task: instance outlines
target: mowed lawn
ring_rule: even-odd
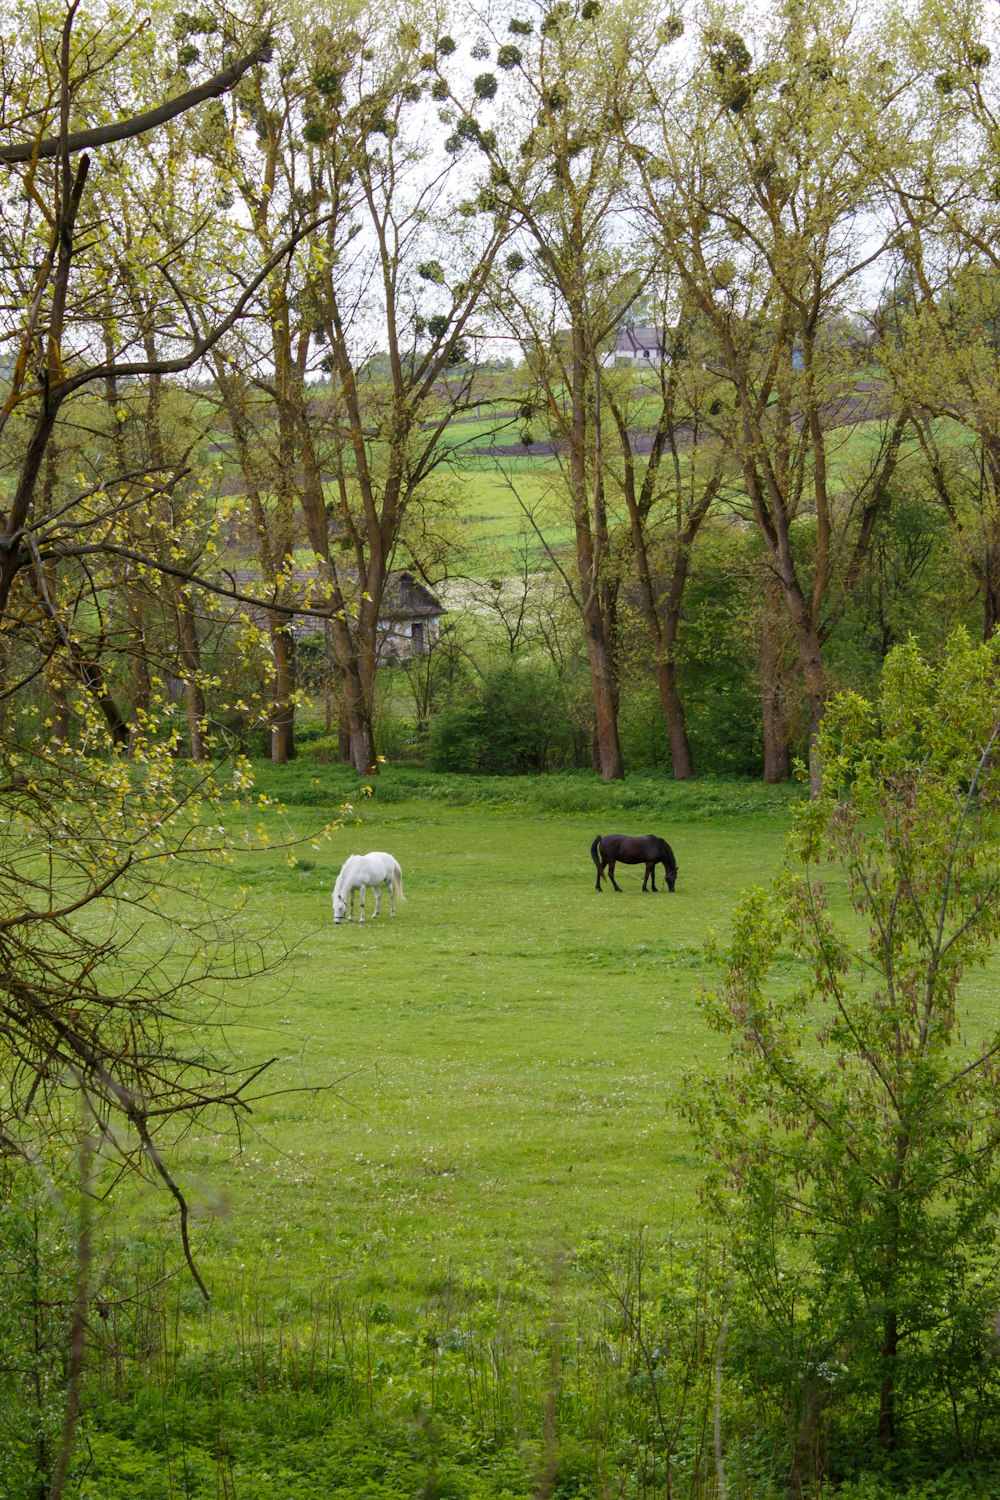
[[[283,970],[253,985],[240,1015],[226,1027],[226,1043],[245,1061],[277,1056],[266,1087],[279,1091],[255,1108],[241,1161],[227,1137],[204,1134],[186,1142],[182,1169],[199,1208],[196,1238],[209,1257],[276,1246],[303,1265],[387,1260],[402,1277],[422,1278],[432,1261],[500,1269],[512,1254],[544,1257],[641,1224],[661,1233],[693,1223],[699,1168],[676,1108],[685,1070],[702,1066],[720,1050],[698,1012],[694,992],[711,977],[703,953],[709,931],[723,934],[740,888],[767,880],[780,859],[788,811],[725,819],[616,812],[548,816],[416,800],[371,805],[293,870],[273,854],[255,854],[227,877],[247,888],[250,929],[278,929],[291,951]],[[406,898],[390,921],[386,899],[378,922],[354,923],[334,927],[329,894],[343,857],[372,848],[389,849],[403,866]],[[641,894],[642,868],[618,867],[622,893],[597,893],[589,846],[597,833],[646,830],[646,824],[670,839],[681,867],[675,893]],[[315,814],[296,807],[290,821],[303,830]]]

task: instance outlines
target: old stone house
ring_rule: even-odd
[[[379,622],[379,659],[383,662],[403,662],[428,653],[438,637],[445,608],[432,592],[409,572],[401,571],[390,575],[383,598]]]

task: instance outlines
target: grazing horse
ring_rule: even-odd
[[[401,868],[393,856],[384,852],[374,851],[363,855],[351,855],[345,862],[338,876],[332,895],[334,922],[338,926],[348,912],[348,896],[350,904],[349,921],[354,919],[354,892],[360,888],[360,923],[365,922],[365,905],[366,887],[375,887],[375,909],[373,920],[379,916],[382,884],[387,885],[390,902],[390,916],[395,916],[394,894],[404,901]]]
[[[602,891],[601,878],[606,868],[612,885],[616,891],[620,891],[614,875],[616,863],[646,864],[642,890],[647,891],[647,882],[652,881],[652,891],[656,893],[655,870],[657,863],[662,863],[668,888],[673,893],[677,874],[677,864],[669,844],[656,835],[634,836],[614,834],[595,838],[591,847],[591,856],[597,868],[596,891]]]

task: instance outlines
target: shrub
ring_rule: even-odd
[[[821,1421],[825,1450],[951,1448],[967,1458],[989,1452],[1000,1426],[1000,1390],[995,1361],[995,1269],[1000,1239],[1000,1137],[996,1131],[998,1033],[965,1021],[960,996],[965,971],[983,964],[1000,936],[1000,797],[996,760],[1000,639],[978,647],[958,632],[940,666],[932,667],[912,644],[890,652],[877,705],[846,693],[829,705],[819,737],[820,796],[799,808],[784,870],[770,892],[751,890],[737,907],[723,985],[702,1000],[706,1019],[731,1045],[724,1073],[688,1080],[687,1108],[711,1163],[704,1196],[730,1242],[744,1369],[774,1412],[785,1412],[795,1464],[808,1463]],[[835,917],[822,874],[837,865],[857,919],[849,930]]]
[[[429,739],[429,761],[433,770],[506,774],[544,771],[574,762],[577,739],[564,688],[554,670],[546,665],[505,663],[487,673],[469,701],[445,709],[432,721]]]
[[[441,712],[431,721],[428,744],[429,763],[435,771],[472,773],[479,769],[483,751],[481,713],[476,705],[454,705]]]

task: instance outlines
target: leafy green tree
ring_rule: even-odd
[[[168,42],[172,18],[159,11],[133,28],[116,12],[90,15],[72,3],[61,16],[20,5],[0,56],[5,93],[0,129],[4,340],[12,356],[2,388],[0,431],[7,492],[0,524],[0,642],[6,667],[0,769],[5,814],[0,843],[0,1154],[32,1163],[79,1153],[108,1162],[113,1180],[150,1173],[172,1194],[178,1209],[184,1251],[199,1286],[188,1232],[187,1203],[167,1150],[199,1114],[230,1115],[246,1106],[252,1072],[214,1059],[198,1033],[219,993],[217,981],[257,966],[254,950],[216,910],[198,874],[231,846],[226,809],[249,783],[248,767],[193,769],[179,754],[185,715],[150,674],[128,725],[109,692],[103,640],[117,629],[123,562],[191,588],[197,580],[181,527],[164,525],[147,551],[138,550],[134,514],[145,506],[155,520],[180,484],[184,465],[108,438],[108,405],[144,380],[150,403],[163,394],[156,381],[191,369],[244,312],[257,290],[253,281],[236,289],[217,322],[199,330],[191,306],[201,275],[191,263],[203,214],[192,191],[183,227],[170,218],[179,198],[135,215],[145,231],[131,247],[114,231],[102,236],[88,217],[96,201],[108,213],[112,170],[94,194],[102,163],[89,152],[165,132],[161,164],[170,172],[172,131],[183,113],[224,93],[267,54],[267,46],[208,21],[223,67],[194,86]],[[66,1342],[70,1392],[76,1389],[89,1303],[86,1256],[80,1251],[78,1289]],[[71,1394],[48,1493],[61,1494],[72,1444],[76,1397]],[[47,674],[60,676],[61,711],[45,719],[32,689]],[[179,931],[168,910],[182,870],[187,921]],[[89,438],[62,452],[60,441],[74,425]],[[120,212],[129,210],[134,180],[123,183]]]
[[[651,367],[607,372],[602,385],[615,436],[606,461],[611,492],[620,492],[643,622],[655,664],[656,683],[675,779],[687,779],[694,775],[694,762],[679,685],[678,642],[693,551],[702,526],[723,489],[724,479],[732,477],[733,414],[725,383],[711,366],[712,347],[701,318],[679,299],[645,297],[659,331],[664,356]]]
[[[832,678],[867,695],[876,693],[888,651],[911,638],[932,655],[940,651],[951,632],[960,624],[975,630],[975,602],[970,598],[961,549],[935,494],[934,483],[916,445],[910,444],[894,483],[890,503],[881,509],[867,554],[825,646]]]
[[[219,349],[215,372],[237,439],[267,581],[288,588],[299,518],[316,565],[315,608],[326,611],[340,675],[349,759],[361,775],[378,774],[372,723],[383,601],[394,559],[409,525],[414,544],[417,512],[436,503],[435,472],[455,458],[443,435],[452,420],[479,402],[472,389],[483,327],[478,306],[495,256],[508,231],[505,214],[486,220],[461,211],[464,156],[480,149],[476,111],[488,94],[459,83],[453,111],[435,107],[452,93],[445,77],[454,45],[434,7],[345,6],[339,15],[304,5],[274,31],[279,68],[255,70],[244,80],[205,148],[224,187],[241,201],[253,232],[243,240],[248,274],[270,262],[256,318]],[[297,257],[273,263],[274,243],[315,220],[323,221]],[[276,664],[291,658],[289,633],[279,624],[272,633]],[[290,665],[282,698],[291,703],[294,685]]]
[[[572,517],[575,551],[574,581],[564,573],[582,624],[590,669],[594,710],[594,765],[606,780],[625,775],[617,726],[618,673],[614,624],[619,580],[610,537],[608,484],[603,446],[605,408],[602,363],[632,302],[641,291],[648,266],[647,247],[622,229],[629,158],[619,121],[635,112],[642,89],[633,59],[658,49],[656,25],[638,8],[614,0],[610,4],[552,5],[536,19],[510,18],[506,41],[497,37],[496,66],[504,76],[504,119],[517,125],[493,131],[487,143],[489,170],[476,199],[485,211],[507,206],[521,233],[494,282],[497,312],[525,350],[531,385],[524,407],[527,432],[533,419],[554,441]]]
[[[1000,646],[975,646],[960,632],[934,667],[910,644],[891,652],[875,706],[850,693],[832,700],[820,731],[821,796],[800,809],[785,869],[769,891],[751,891],[738,907],[722,987],[702,1000],[707,1019],[730,1043],[725,1069],[692,1087],[688,1109],[710,1164],[704,1196],[730,1247],[742,1306],[770,1354],[759,1359],[772,1398],[797,1414],[797,1464],[807,1463],[824,1407],[846,1428],[853,1408],[878,1446],[890,1451],[938,1421],[968,1453],[988,1411],[1000,1412],[992,1355],[1000,1178],[1000,1037],[992,1021],[962,1013],[961,981],[984,962],[1000,934],[1000,804],[996,751],[1000,734]],[[831,864],[844,882],[854,919],[847,928],[835,913],[841,899],[821,878]]]
[[[882,175],[896,225],[891,279],[877,316],[879,358],[898,399],[920,416],[915,425],[937,502],[952,531],[981,603],[984,638],[1000,625],[1000,433],[996,405],[1000,303],[1000,155],[997,132],[1000,79],[997,26],[990,8],[971,0],[948,6],[929,0],[909,20],[897,22],[892,35],[893,49],[911,72],[912,82],[894,106],[908,142],[903,155],[873,160]]]
[[[761,686],[765,683],[784,689],[787,642],[781,635],[772,640],[768,627],[773,620],[786,623],[783,616],[769,609],[766,595],[770,578],[754,531],[732,524],[724,514],[717,520],[710,517],[700,530],[685,586],[683,628],[679,649],[681,686],[694,757],[703,772],[759,776],[762,764],[762,728],[770,723],[794,724],[798,704],[783,702],[770,717],[761,714]],[[762,660],[768,652],[779,658],[780,673],[772,661]]]
[[[816,739],[829,687],[823,646],[830,586],[839,569],[856,569],[870,538],[870,518],[885,501],[905,425],[905,413],[888,421],[864,488],[844,493],[832,462],[833,429],[856,384],[855,353],[841,338],[843,315],[862,294],[866,270],[884,253],[892,232],[885,223],[883,183],[876,168],[900,148],[892,105],[901,70],[890,62],[873,72],[869,63],[876,36],[843,7],[818,0],[802,9],[775,6],[759,16],[744,37],[737,13],[715,12],[696,52],[688,48],[666,76],[650,71],[656,121],[641,116],[629,128],[652,233],[714,339],[717,365],[732,391],[737,449],[749,510],[765,544],[783,610],[791,622],[810,713],[810,740]],[[813,530],[809,549],[798,545],[804,526]],[[819,766],[811,756],[813,787],[818,787]]]
[[[952,238],[945,278],[931,270],[941,247],[933,244],[936,236],[923,225],[910,231],[907,250],[917,266],[918,300],[898,314],[896,337],[885,342],[882,353],[884,366],[900,400],[909,403],[919,414],[914,423],[933,496],[954,537],[956,546],[974,583],[981,609],[983,637],[987,638],[1000,626],[1000,423],[997,418],[996,392],[1000,371],[1000,352],[996,339],[996,321],[1000,308],[1000,274],[977,251],[968,256]]]

